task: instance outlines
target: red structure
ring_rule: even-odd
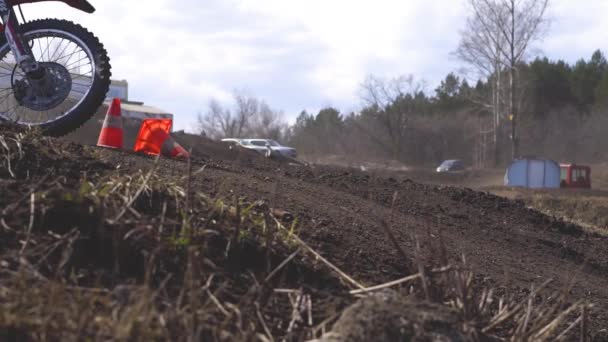
[[[591,188],[591,169],[589,166],[585,166],[573,164],[560,164],[561,172],[561,188]]]

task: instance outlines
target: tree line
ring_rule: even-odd
[[[414,164],[433,164],[448,158],[464,159],[481,167],[507,164],[514,156],[533,155],[568,161],[589,162],[606,158],[607,136],[602,130],[608,122],[605,114],[608,104],[608,63],[603,52],[598,50],[587,59],[583,58],[573,64],[544,57],[531,58],[531,47],[547,32],[544,16],[549,0],[467,0],[471,11],[454,54],[463,64],[463,69],[448,74],[432,92],[426,89],[423,82],[411,75],[388,78],[369,76],[361,83],[359,96],[363,104],[358,112],[343,113],[337,108],[327,107],[313,114],[303,110],[292,125],[286,125],[283,112],[273,109],[262,100],[237,94],[231,110],[212,100],[206,113],[199,115],[200,132],[213,138],[246,136],[274,138],[297,148],[301,155],[318,156],[334,154],[360,159],[391,159]]]

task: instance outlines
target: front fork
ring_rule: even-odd
[[[19,66],[28,76],[28,78],[37,78],[36,76],[40,73],[40,69],[39,65],[34,58],[31,50],[28,44],[25,43],[19,31],[19,23],[15,14],[12,8],[8,6],[5,0],[0,0],[0,17],[4,25],[4,32],[8,43],[15,57],[15,59]]]

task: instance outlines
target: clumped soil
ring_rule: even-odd
[[[544,290],[569,294],[563,305],[580,301],[595,304],[588,314],[589,335],[601,330],[608,321],[608,238],[526,208],[524,203],[473,190],[415,183],[402,174],[371,174],[360,170],[337,167],[280,163],[246,151],[235,151],[213,141],[181,143],[194,150],[191,162],[152,157],[65,142],[4,125],[0,127],[0,206],[1,210],[0,247],[0,336],[74,340],[81,338],[170,339],[244,340],[268,336],[297,340],[320,337],[356,298],[347,293],[354,285],[335,272],[293,237],[297,238],[365,287],[390,281],[466,257],[466,265],[476,272],[470,281],[472,289],[494,288],[494,293],[509,300],[526,300],[533,286],[554,278]],[[466,315],[428,302],[444,295],[430,295],[418,283],[400,287],[410,299],[424,299],[423,305],[444,313],[450,334],[462,334]],[[492,333],[505,336],[512,330],[508,324]],[[272,273],[285,260],[285,266]]]
[[[321,339],[322,342],[338,342],[395,341],[465,341],[474,339],[462,332],[459,328],[460,317],[456,310],[447,310],[443,305],[413,301],[391,290],[387,290],[369,296],[357,302],[345,310],[330,332]],[[493,341],[489,338],[478,335],[478,341]]]

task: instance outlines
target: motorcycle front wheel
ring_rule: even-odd
[[[39,128],[46,134],[52,136],[62,136],[78,128],[94,115],[103,102],[109,89],[111,73],[109,59],[106,51],[98,38],[81,26],[65,20],[45,19],[21,24],[20,29],[24,41],[29,45],[35,59],[45,70],[45,78],[42,86],[29,81],[18,65],[4,35],[0,39],[0,120],[9,121],[20,125]]]

